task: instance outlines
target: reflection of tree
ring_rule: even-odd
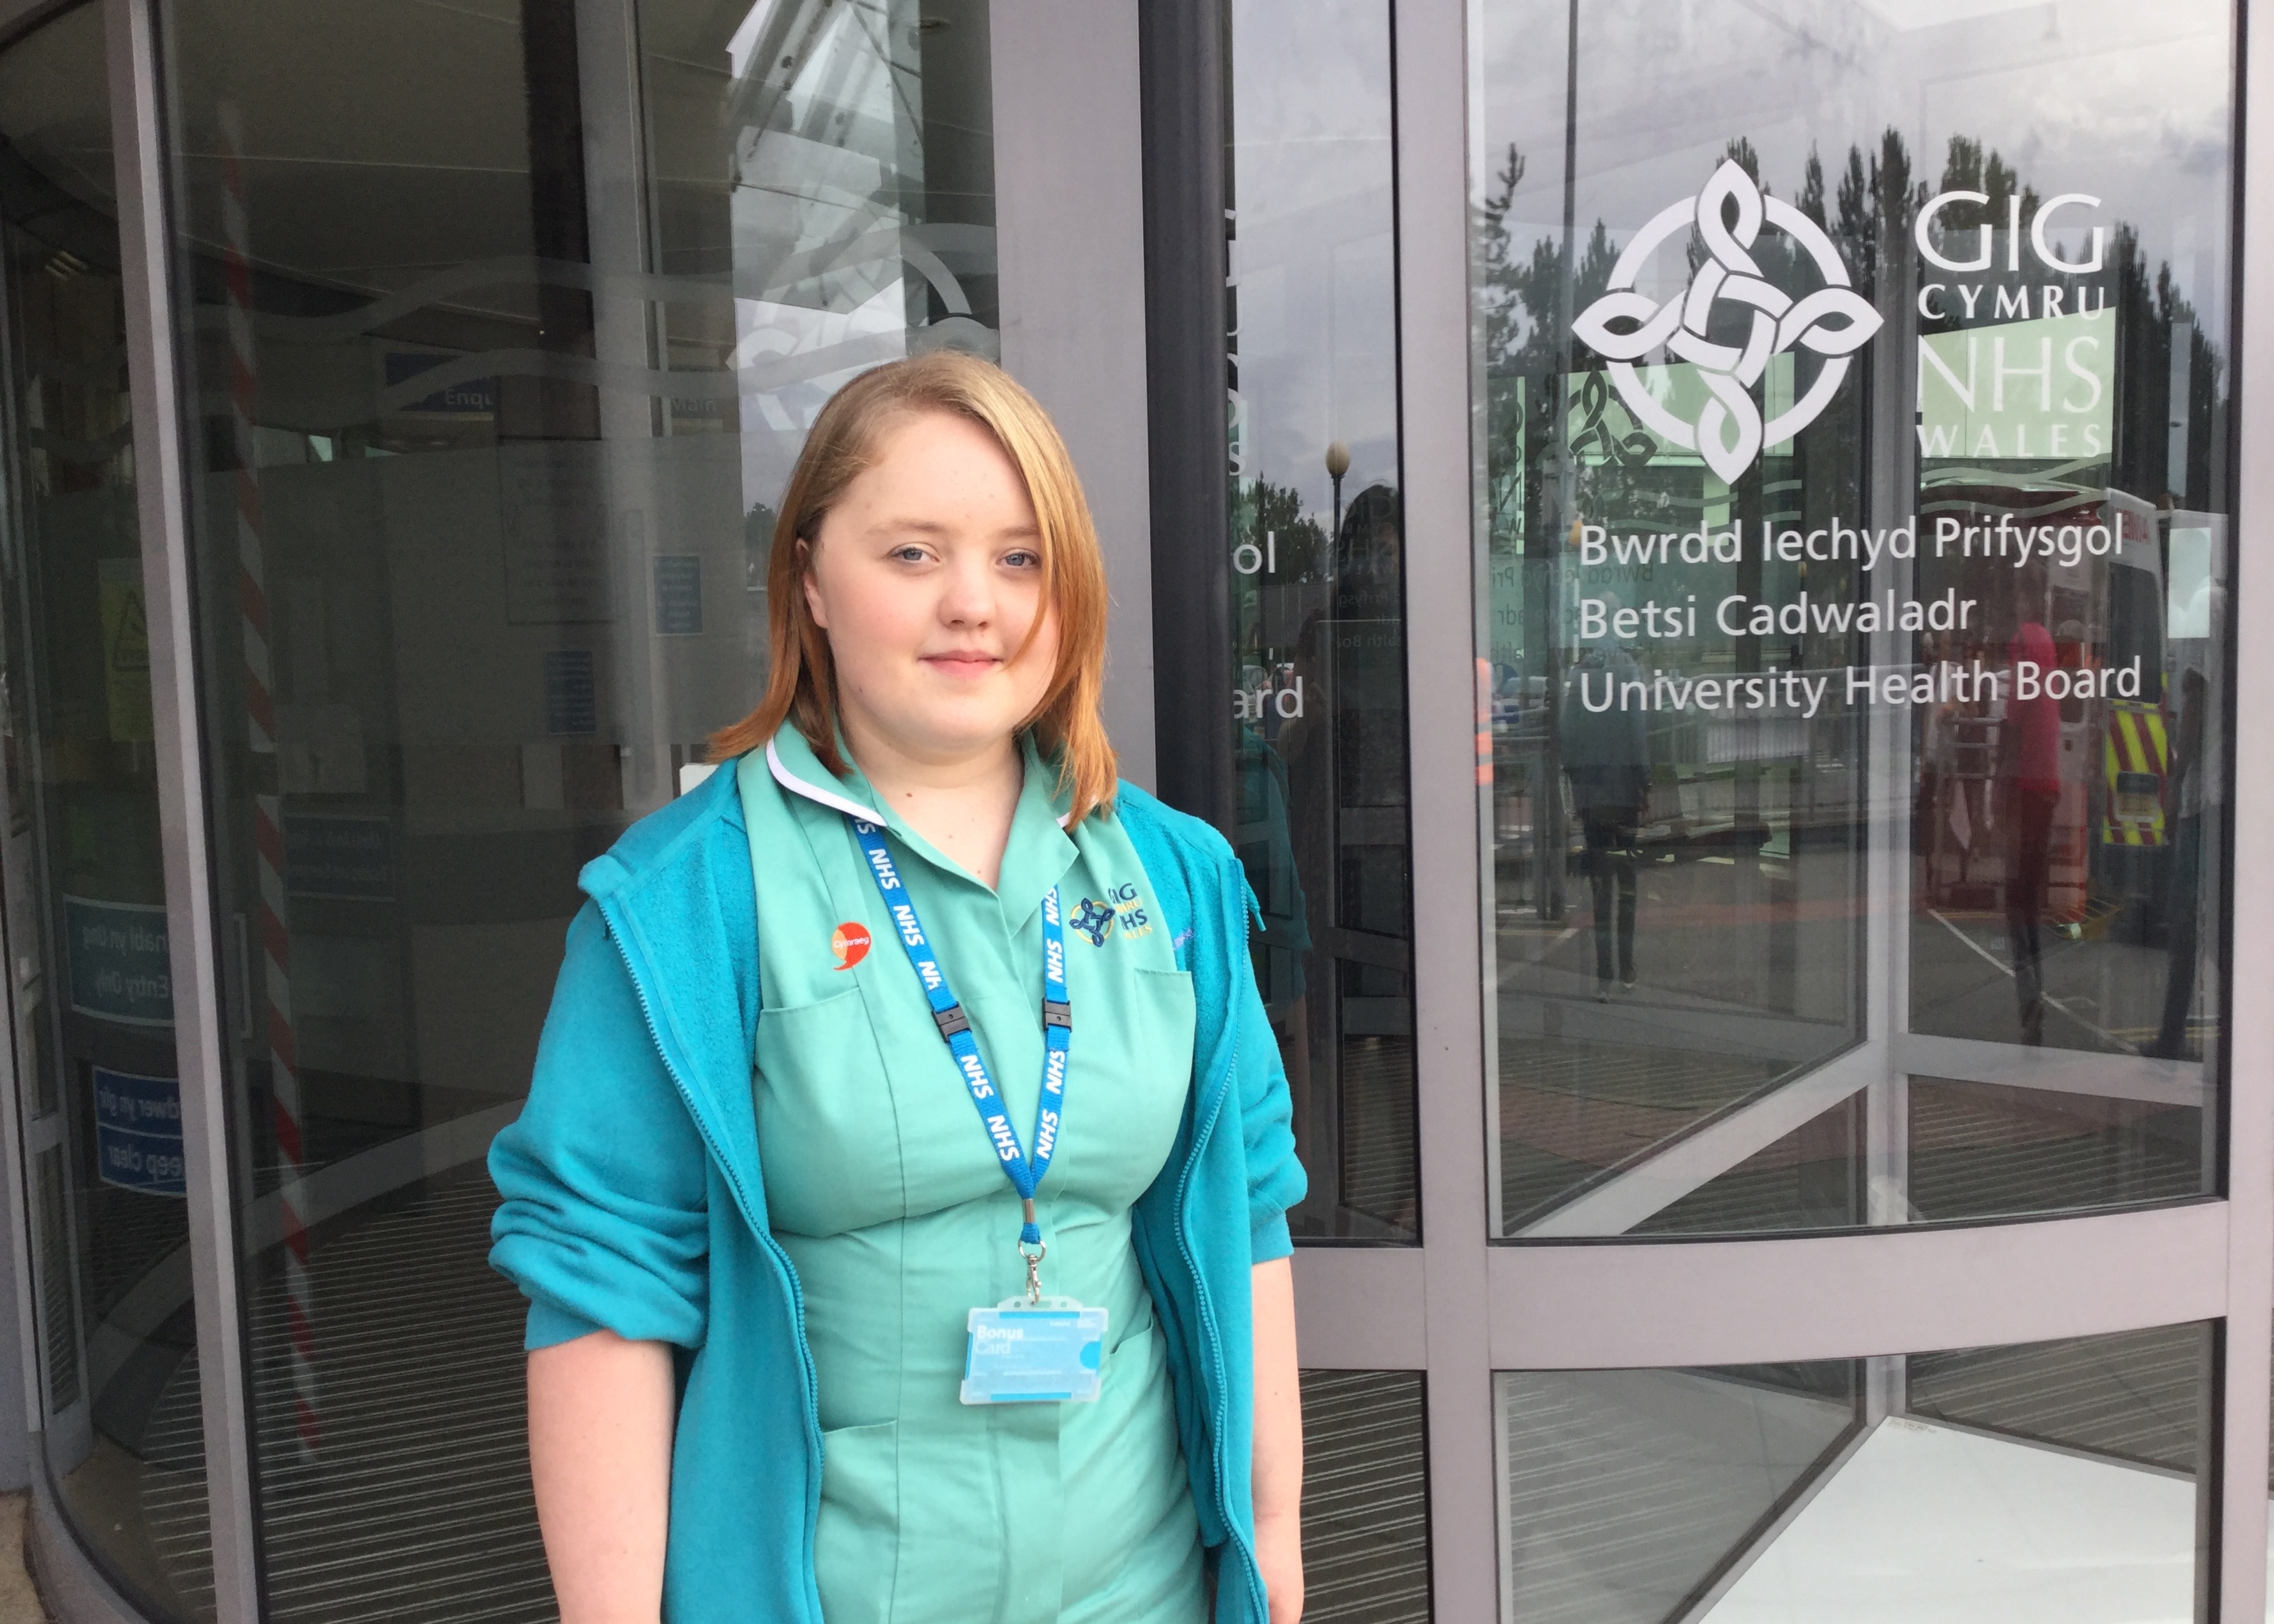
[[[2007,254],[1995,254],[1991,268],[1967,275],[1983,285],[1982,312],[1992,313],[1996,294],[2060,287],[2067,312],[2112,307],[2115,312],[2114,428],[2111,483],[2151,499],[2162,497],[2172,482],[2169,462],[2169,425],[2176,417],[2189,425],[2186,467],[2174,494],[2184,506],[2210,505],[2210,426],[2220,390],[2223,359],[2165,260],[2151,271],[2135,226],[2118,221],[2110,231],[2106,263],[2097,274],[2054,272],[2025,250],[2017,270]],[[1984,194],[1987,202],[1954,201],[1938,214],[1938,239],[1960,247],[1975,242],[1983,225],[2002,233],[2013,223],[2012,203],[2018,196],[2022,222],[2035,220],[2041,195],[2001,154],[1967,137],[1950,139],[1939,192],[1967,191]],[[2185,332],[2188,400],[2171,410],[2172,350]],[[1946,310],[1942,319],[1924,322],[1927,332],[1952,332],[1969,324],[1957,310]],[[2099,303],[2086,305],[2088,292]]]
[[[1545,447],[1555,432],[1554,391],[1523,380],[1551,379],[1563,370],[1565,344],[1561,331],[1567,274],[1571,281],[1570,310],[1583,309],[1606,290],[1617,255],[1603,221],[1597,220],[1572,267],[1559,234],[1542,236],[1519,258],[1509,214],[1527,169],[1525,157],[1511,142],[1495,191],[1484,199],[1478,231],[1480,257],[1477,295],[1487,387],[1485,433],[1491,450],[1490,532],[1495,550],[1515,548],[1531,526],[1521,508],[1529,491],[1536,500],[1540,481],[1523,477],[1524,447]],[[1600,359],[1575,350],[1569,363],[1578,369],[1600,368]]]
[[[1264,611],[1264,590],[1329,579],[1331,562],[1322,525],[1305,513],[1301,492],[1293,487],[1258,479],[1233,481],[1231,503],[1231,534],[1233,549],[1233,618],[1237,647],[1244,656],[1261,656],[1269,633]],[[1299,639],[1301,628],[1281,627],[1277,642],[1290,647]],[[1243,558],[1254,568],[1241,568]]]
[[[1271,574],[1276,581],[1294,582],[1322,579],[1326,561],[1324,528],[1305,512],[1302,496],[1297,489],[1261,479],[1238,482],[1231,498],[1232,545],[1252,544],[1260,549],[1265,546],[1267,535],[1276,536],[1276,563]]]
[[[2180,419],[2188,425],[2185,470],[2173,494],[2180,506],[2207,509],[2218,498],[2211,487],[2212,417],[2222,390],[2223,357],[2178,287],[2168,260],[2159,265],[2151,281],[2135,228],[2120,224],[2112,234],[2110,250],[2115,284],[2112,300],[2118,312],[2116,471],[2113,483],[2139,493],[2161,497],[2170,485],[2168,425]],[[2173,345],[2183,330],[2188,337],[2187,399],[2183,405],[2170,401]]]

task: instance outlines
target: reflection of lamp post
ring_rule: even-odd
[[[1350,467],[1351,454],[1346,443],[1337,440],[1330,443],[1325,453],[1324,463],[1333,483],[1333,519],[1332,540],[1338,545],[1342,515],[1342,482]]]

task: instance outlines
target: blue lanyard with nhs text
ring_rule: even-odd
[[[1030,1154],[1023,1154],[999,1089],[993,1084],[975,1034],[929,943],[914,905],[877,825],[847,816],[885,906],[1004,1171],[1022,1200],[1023,1222],[1018,1248],[1027,1267],[1027,1297],[969,1311],[962,1401],[968,1403],[1096,1399],[1107,1311],[1041,1295],[1039,1267],[1046,1251],[1035,1209],[1035,1193],[1050,1166],[1058,1137],[1071,1046],[1071,1007],[1067,994],[1065,943],[1058,892],[1054,887],[1043,899],[1044,1058]]]

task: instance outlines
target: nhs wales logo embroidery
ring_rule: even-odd
[[[1134,883],[1123,883],[1110,886],[1103,899],[1084,898],[1067,922],[1096,946],[1102,946],[1118,925],[1125,936],[1139,936],[1151,933],[1153,927],[1148,910]]]
[[[1094,946],[1102,946],[1115,924],[1115,914],[1112,909],[1094,899],[1084,898],[1068,921],[1073,929],[1087,937]]]

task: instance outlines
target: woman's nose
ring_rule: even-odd
[[[953,624],[983,625],[990,622],[996,606],[992,573],[986,560],[957,559],[946,573],[946,581],[941,603],[942,618]]]

